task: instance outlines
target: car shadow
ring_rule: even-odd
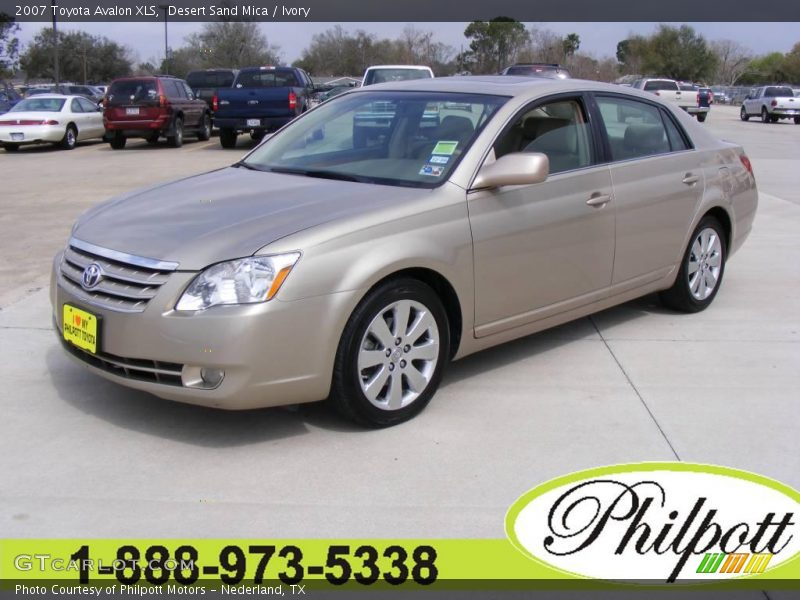
[[[201,447],[234,447],[267,442],[312,433],[314,429],[351,433],[366,433],[371,431],[345,420],[326,401],[293,406],[242,411],[224,411],[165,400],[144,392],[127,388],[97,376],[67,358],[56,342],[47,351],[46,360],[53,386],[61,400],[78,411],[107,422],[116,427]],[[445,372],[441,386],[442,390],[487,372],[498,369],[580,340],[598,339],[593,317],[587,317],[485,350],[452,363]],[[653,314],[670,311],[661,307],[656,296],[649,296],[599,313],[605,326],[634,320]]]
[[[71,151],[62,149],[57,143],[44,143],[40,144],[29,144],[21,145],[16,152],[0,151],[0,155],[6,155],[12,157],[22,155],[47,154],[52,153],[68,153]],[[100,145],[106,143],[100,138],[97,139],[83,140],[76,143],[75,150]]]

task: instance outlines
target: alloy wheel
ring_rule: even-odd
[[[711,228],[705,228],[699,232],[692,245],[688,260],[689,260],[687,274],[690,292],[695,299],[701,301],[706,300],[714,291],[718,283],[722,266],[722,246],[717,232]]]

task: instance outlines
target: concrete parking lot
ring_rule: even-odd
[[[0,274],[0,358],[5,376],[0,396],[0,529],[3,537],[503,537],[503,515],[514,500],[525,491],[549,478],[598,465],[649,460],[678,460],[718,464],[754,471],[800,488],[800,168],[800,125],[739,122],[737,107],[715,106],[705,126],[721,137],[743,144],[753,163],[761,195],[754,232],[729,265],[721,291],[710,309],[697,315],[676,314],[662,308],[652,296],[453,363],[432,405],[415,420],[389,430],[365,431],[347,424],[321,404],[231,414],[176,404],[108,383],[67,360],[52,330],[46,285],[51,256],[65,244],[73,220],[85,209],[110,196],[148,183],[231,164],[247,149],[244,137],[237,151],[222,151],[216,138],[175,149],[136,142],[120,153],[101,143],[83,144],[71,152],[31,147],[13,155],[1,153]]]

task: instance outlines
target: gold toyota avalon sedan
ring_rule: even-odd
[[[683,112],[652,95],[619,86],[580,81],[503,77],[440,78],[378,85],[340,95],[293,121],[230,167],[132,192],[92,208],[77,221],[65,249],[54,258],[51,293],[53,315],[64,350],[86,368],[115,382],[168,399],[223,409],[247,409],[328,399],[346,416],[369,427],[390,426],[414,417],[431,401],[449,361],[656,291],[668,306],[687,313],[706,309],[719,291],[727,258],[739,248],[752,228],[758,196],[750,162],[740,146],[716,139]]]

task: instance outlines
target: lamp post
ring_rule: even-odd
[[[55,0],[51,0],[52,24],[54,43],[53,47],[54,71],[54,82],[57,87],[60,83],[59,64],[59,45],[57,29],[57,22],[55,9],[56,5]]]
[[[164,11],[164,38],[165,58],[164,62],[165,72],[164,74],[169,74],[169,59],[168,36],[168,13],[169,5],[159,5],[159,8]]]

